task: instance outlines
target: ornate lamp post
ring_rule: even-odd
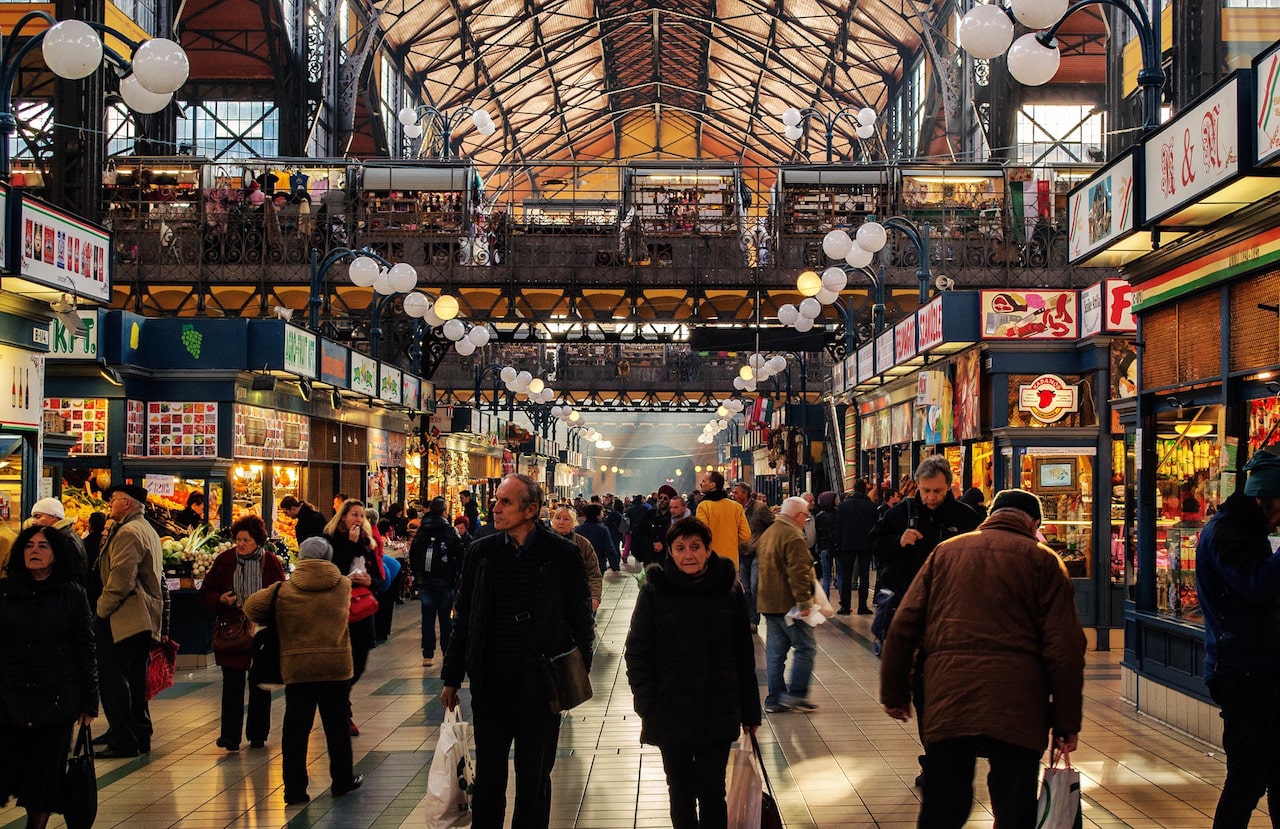
[[[47,66],[57,77],[76,81],[92,74],[100,67],[105,53],[122,74],[119,86],[120,95],[131,109],[144,114],[159,112],[172,101],[173,94],[186,82],[189,72],[189,60],[179,44],[161,37],[137,43],[116,30],[101,23],[73,20],[58,21],[46,12],[34,11],[22,16],[14,26],[0,54],[0,173],[7,181],[10,167],[10,141],[18,126],[12,103],[12,88],[26,56],[36,47],[40,47]],[[132,62],[104,44],[103,34],[109,34],[127,44],[131,50]],[[36,21],[42,21],[50,27],[24,41],[20,39],[23,28]]]
[[[1120,10],[1134,25],[1141,49],[1142,63],[1137,79],[1143,90],[1145,130],[1154,130],[1160,123],[1160,92],[1164,79],[1160,50],[1160,14],[1149,14],[1145,0],[1084,0],[1068,5],[1068,0],[1009,0],[1008,7],[992,4],[976,4],[963,18],[958,29],[959,44],[975,58],[991,60],[1006,52],[1009,73],[1023,85],[1036,86],[1046,84],[1057,73],[1060,63],[1056,34],[1064,22],[1077,11],[1093,5],[1106,5]],[[1014,20],[1035,31],[1013,40]]]
[[[781,117],[785,127],[784,133],[790,141],[800,140],[804,132],[804,123],[811,118],[818,120],[824,126],[825,138],[826,161],[830,163],[833,159],[833,143],[836,126],[842,117],[854,125],[856,137],[865,142],[874,136],[877,117],[876,111],[872,107],[852,108],[843,108],[833,114],[827,113],[813,107],[796,108],[791,106],[783,112]]]
[[[464,123],[466,116],[471,116],[471,122],[482,136],[490,136],[495,132],[496,126],[491,117],[483,110],[467,106],[458,107],[451,111],[442,110],[432,105],[426,104],[413,107],[405,107],[397,114],[406,138],[416,140],[429,131],[435,134],[429,145],[436,149],[435,156],[441,160],[449,160],[455,156],[451,135]]]

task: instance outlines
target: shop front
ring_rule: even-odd
[[[1108,330],[1081,321],[1078,292],[985,292],[943,294],[894,327],[894,340],[882,335],[873,343],[875,374],[862,375],[856,364],[865,358],[860,351],[842,366],[845,386],[858,416],[859,473],[884,486],[899,486],[924,456],[943,455],[953,472],[955,495],[972,486],[982,491],[986,502],[1000,489],[1021,488],[1038,494],[1044,510],[1042,529],[1048,543],[1061,557],[1073,582],[1081,619],[1097,648],[1108,649],[1121,628],[1124,590],[1123,554],[1118,567],[1113,557],[1124,522],[1113,522],[1113,490],[1124,483],[1123,434],[1114,434],[1110,408],[1113,341],[1121,342],[1133,323]],[[1048,323],[1042,329],[1012,322],[1029,316]]]
[[[1137,396],[1116,404],[1123,427],[1124,464],[1136,474],[1136,490],[1125,494],[1117,548],[1126,570],[1124,694],[1142,713],[1219,744],[1222,724],[1204,685],[1204,624],[1195,584],[1196,545],[1206,521],[1245,478],[1240,469],[1256,450],[1277,448],[1277,384],[1280,356],[1276,303],[1280,293],[1280,214],[1272,197],[1280,188],[1275,172],[1280,150],[1271,113],[1276,103],[1269,68],[1280,53],[1280,42],[1261,54],[1250,69],[1238,70],[1133,149],[1072,191],[1072,264],[1120,266],[1132,287],[1139,346],[1134,354],[1113,353],[1114,396],[1123,399],[1137,383]]]

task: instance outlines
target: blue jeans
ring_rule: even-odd
[[[784,614],[765,614],[767,634],[765,645],[768,686],[765,706],[786,702],[783,697],[807,699],[816,650],[814,628],[802,620],[796,620],[793,625],[786,625]],[[792,648],[794,652],[789,685],[784,682],[784,670],[787,654]]]
[[[421,606],[421,642],[423,658],[431,658],[434,654],[436,643],[435,629],[437,618],[439,622],[441,651],[442,656],[447,651],[453,626],[452,613],[455,595],[454,588],[448,585],[424,582],[419,584],[419,595]]]
[[[757,610],[758,572],[756,555],[741,556],[739,563],[739,580],[743,588],[747,603],[751,624],[756,625],[760,622],[760,615]]]
[[[832,565],[833,558],[830,549],[822,549],[819,553],[821,572],[821,582],[824,593],[830,598],[831,594],[831,585],[833,580]]]

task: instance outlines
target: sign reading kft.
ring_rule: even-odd
[[[1018,408],[1029,413],[1036,419],[1044,423],[1054,423],[1069,413],[1079,411],[1079,389],[1077,385],[1069,384],[1057,375],[1045,374],[1036,378],[1028,384],[1019,386]]]

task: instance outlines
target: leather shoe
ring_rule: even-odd
[[[845,616],[851,615],[851,611],[848,608],[842,607],[837,610],[837,615]]]
[[[309,803],[311,799],[309,795],[305,793],[298,795],[286,795],[284,799],[287,806],[292,805],[300,805]]]
[[[265,747],[265,740],[253,740],[249,742],[250,748],[259,749]]]
[[[103,759],[113,759],[136,758],[142,753],[136,750],[130,751],[124,751],[111,746],[107,746],[99,750],[95,751],[95,757]]]
[[[343,796],[361,787],[364,781],[364,774],[359,775],[355,775],[347,785],[341,787],[336,785],[331,787],[331,794],[335,797]]]
[[[860,607],[856,610],[858,615],[873,615],[874,611],[872,609],[865,607]]]
[[[103,746],[111,744],[112,738],[110,732],[108,731],[93,739],[92,743],[96,746]]]
[[[215,743],[217,747],[223,748],[230,752],[238,751],[240,747],[239,743],[231,743],[220,738]]]

